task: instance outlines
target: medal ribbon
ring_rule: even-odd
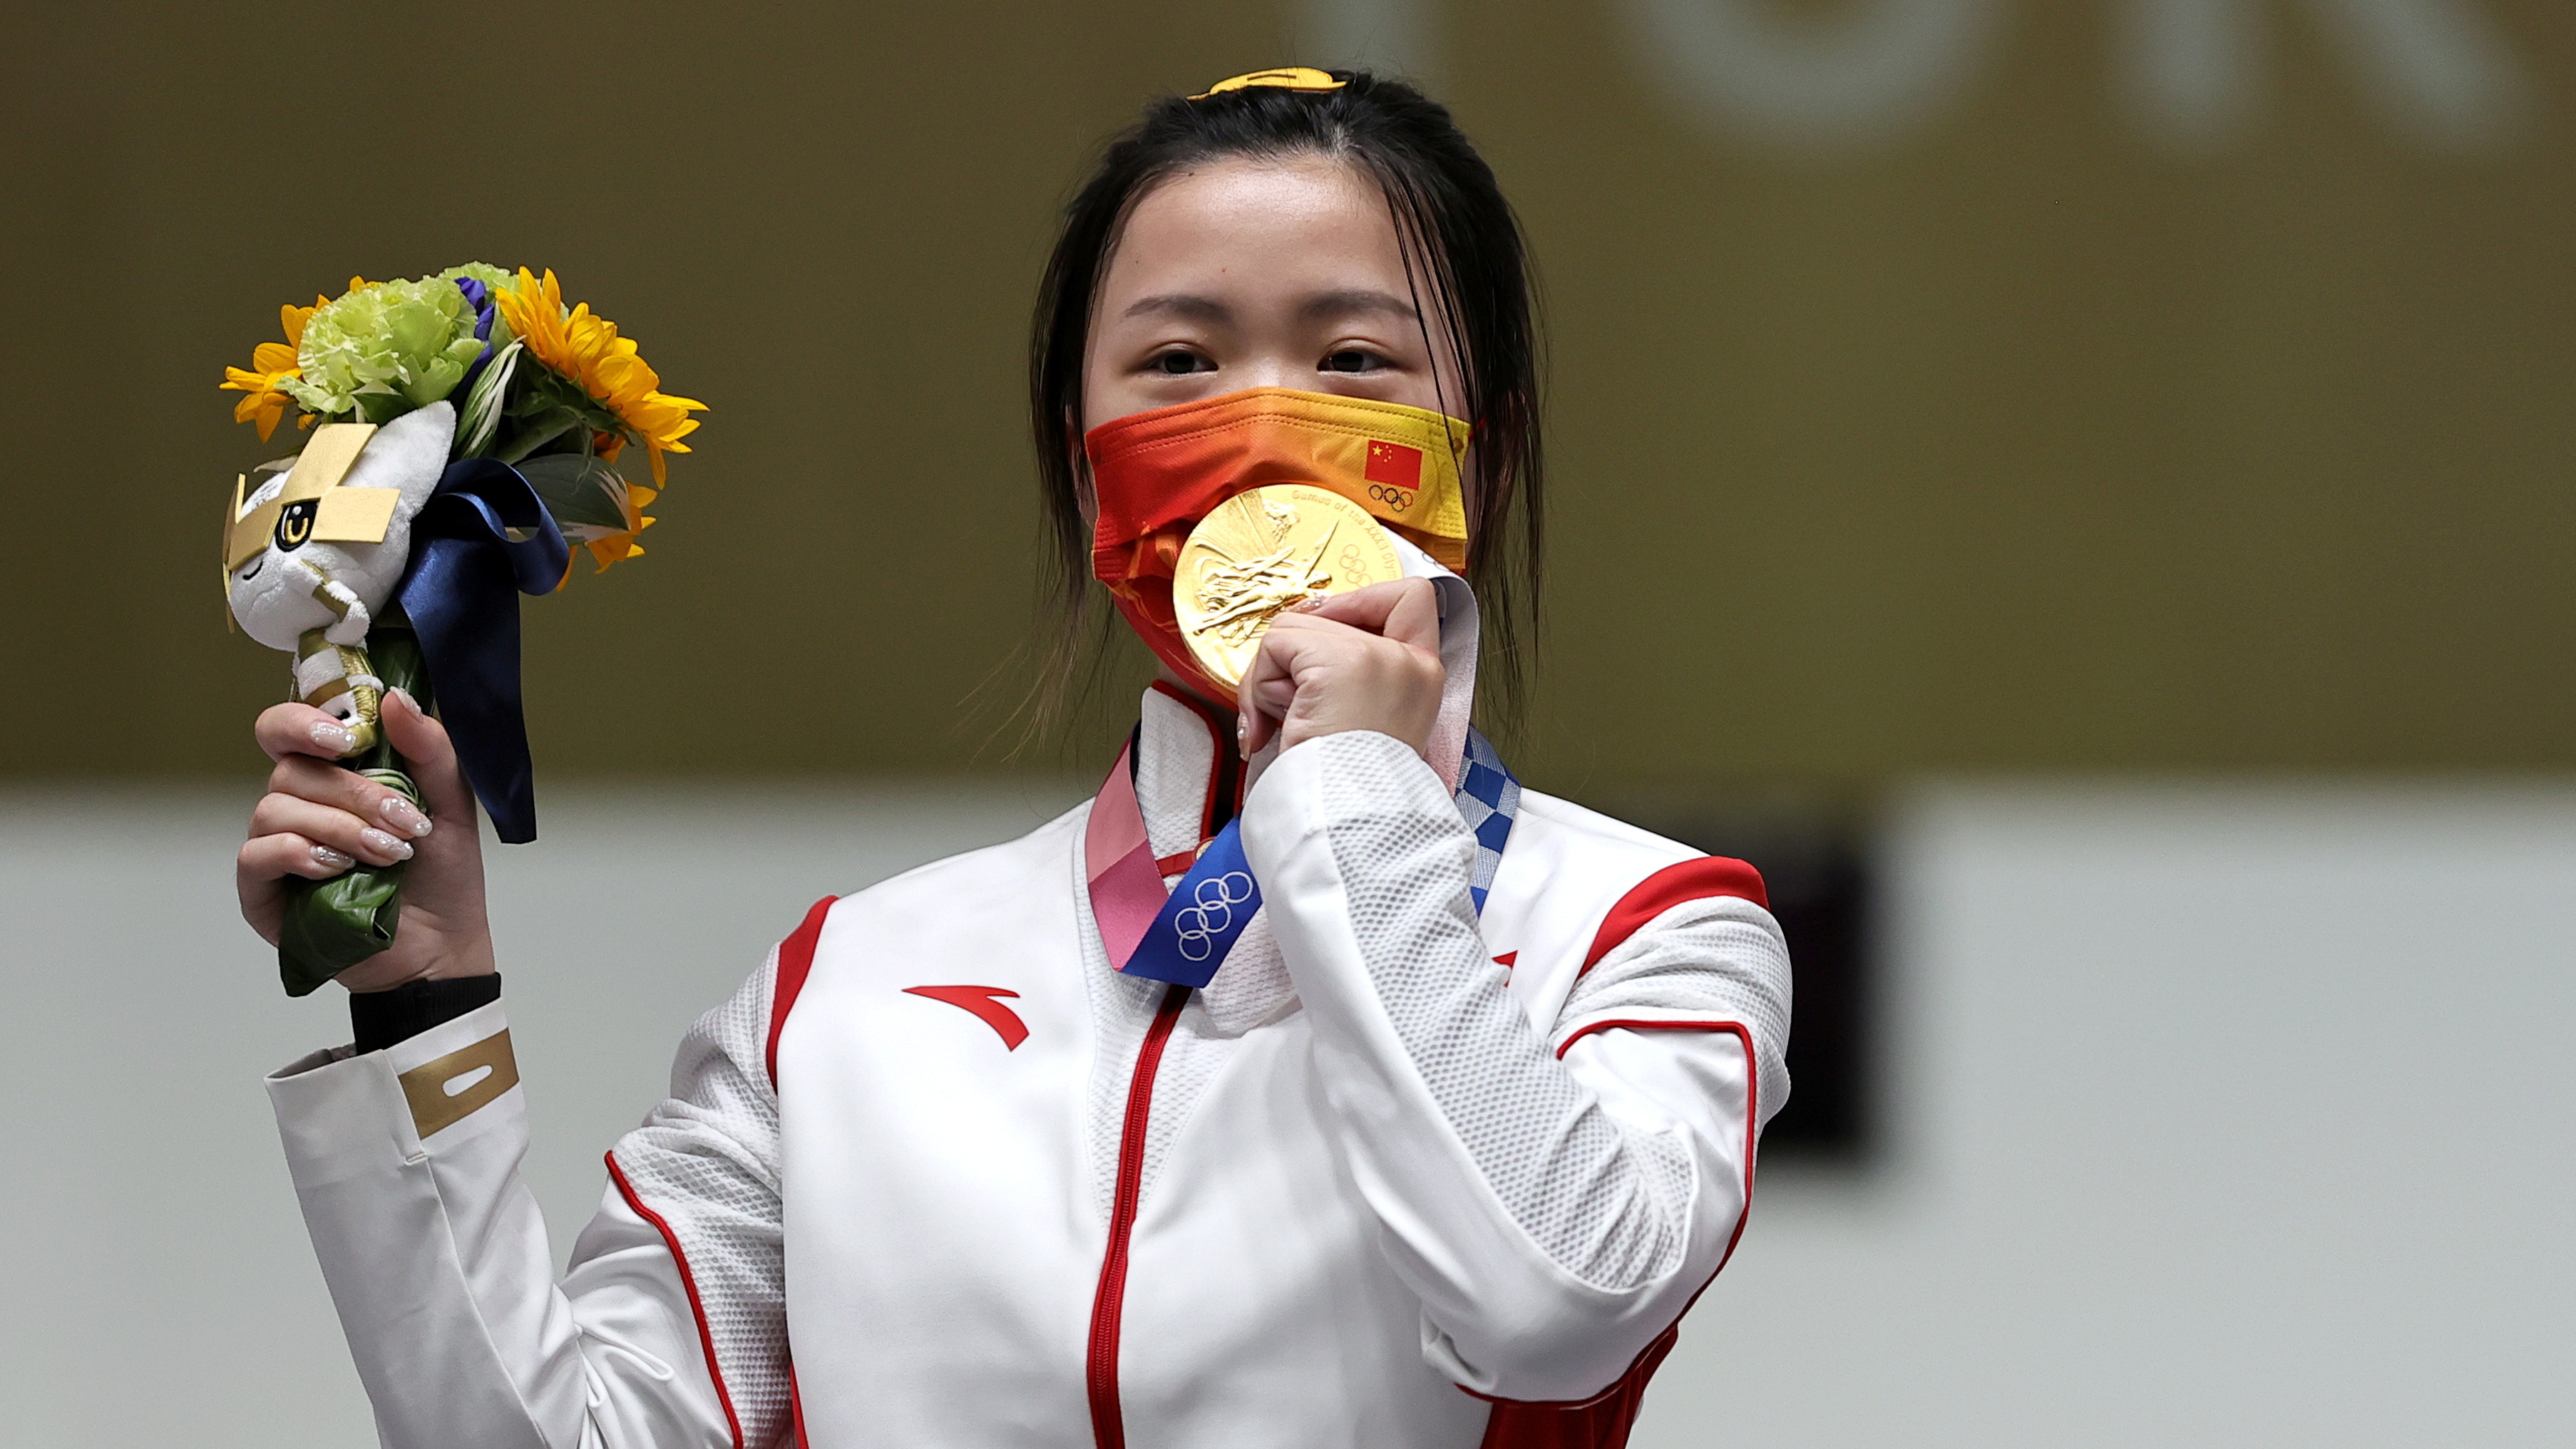
[[[1229,821],[1203,849],[1176,887],[1165,893],[1133,784],[1132,740],[1096,797],[1086,828],[1086,873],[1093,914],[1113,968],[1132,976],[1204,989],[1259,909],[1263,898],[1242,847],[1239,818]],[[1470,897],[1480,916],[1517,812],[1521,787],[1483,736],[1470,728],[1466,761],[1454,799],[1477,839],[1478,857],[1471,878]]]

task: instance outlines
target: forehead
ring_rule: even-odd
[[[1402,247],[1386,201],[1374,180],[1349,163],[1312,155],[1264,160],[1228,158],[1164,178],[1138,201],[1121,231],[1102,281],[1101,316],[1114,319],[1126,299],[1165,292],[1286,295],[1363,286],[1402,295],[1408,290]]]

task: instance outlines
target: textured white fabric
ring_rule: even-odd
[[[1222,968],[1193,999],[1191,1011],[1185,1016],[1184,1025],[1217,1036],[1236,1037],[1280,1019],[1297,1005],[1293,987],[1267,914],[1256,913],[1227,956]]]
[[[1205,718],[1189,706],[1158,689],[1147,689],[1141,701],[1135,785],[1150,844],[1158,860],[1199,847],[1216,748],[1221,747]]]
[[[777,964],[777,951],[726,1002],[702,1016],[683,1038],[672,1069],[670,1097],[614,1147],[615,1160],[643,1205],[660,1216],[677,1238],[698,1297],[721,1380],[749,1445],[769,1445],[786,1431],[789,1415],[777,1099],[763,1062]],[[585,1259],[586,1236],[572,1254],[576,1269]]]
[[[1135,1060],[1167,984],[1122,975],[1110,969],[1083,885],[1083,862],[1078,848],[1071,864],[1077,887],[1073,894],[1082,940],[1083,961],[1082,981],[1089,1009],[1093,1056],[1086,1083],[1085,1140],[1091,1199],[1096,1222],[1106,1225],[1112,1212],[1120,1147]]]
[[[1631,1288],[1671,1272],[1683,1248],[1690,1166],[1678,1144],[1652,1133],[1625,1133],[1559,1061],[1506,994],[1505,972],[1484,950],[1466,888],[1473,866],[1473,841],[1457,812],[1428,810],[1411,789],[1425,774],[1399,743],[1379,734],[1349,733],[1317,740],[1330,847],[1348,889],[1348,921],[1389,1018],[1432,1096],[1513,1218],[1559,1265],[1588,1284],[1612,1290]]]
[[[1239,1039],[1205,1034],[1191,1019],[1196,1013],[1185,1011],[1167,1040],[1156,1072],[1152,1105],[1143,1146],[1139,1180],[1139,1202],[1150,1201],[1174,1155],[1175,1144],[1192,1119],[1195,1110],[1235,1050]]]
[[[1760,1118],[1763,1125],[1786,1103],[1790,1086],[1784,1055],[1789,1029],[1792,981],[1785,944],[1769,914],[1750,902],[1728,896],[1687,901],[1664,911],[1615,948],[1577,981],[1558,1019],[1554,1040],[1563,1043],[1592,1023],[1625,1019],[1711,1019],[1740,1022],[1750,1027],[1758,1069]]]
[[[1316,1069],[1356,1186],[1378,1222],[1390,1267],[1421,1300],[1425,1359],[1474,1392],[1512,1399],[1583,1400],[1619,1377],[1719,1268],[1741,1222],[1750,1180],[1752,1061],[1730,1030],[1612,1031],[1574,1044],[1562,1061],[1549,1049],[1558,1006],[1574,989],[1584,945],[1618,898],[1656,871],[1695,853],[1530,793],[1483,920],[1468,904],[1474,842],[1442,782],[1401,741],[1357,731],[1311,741],[1281,755],[1246,804],[1246,847],[1315,1041]],[[1507,953],[1519,961],[1510,979],[1494,959]],[[1488,931],[1514,943],[1497,952]]]

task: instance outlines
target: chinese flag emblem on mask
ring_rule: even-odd
[[[1370,482],[1391,485],[1408,490],[1419,489],[1424,454],[1418,448],[1389,442],[1372,440],[1368,445],[1363,476]]]

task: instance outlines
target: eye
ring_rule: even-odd
[[[1167,376],[1176,376],[1216,370],[1213,361],[1186,349],[1172,348],[1158,354],[1147,364],[1151,370]]]
[[[1359,373],[1371,372],[1388,365],[1386,358],[1375,352],[1360,348],[1344,348],[1327,355],[1319,365],[1319,370],[1326,372]]]
[[[282,551],[294,551],[310,538],[318,509],[318,500],[308,499],[287,505],[281,512],[273,536],[276,547]]]

